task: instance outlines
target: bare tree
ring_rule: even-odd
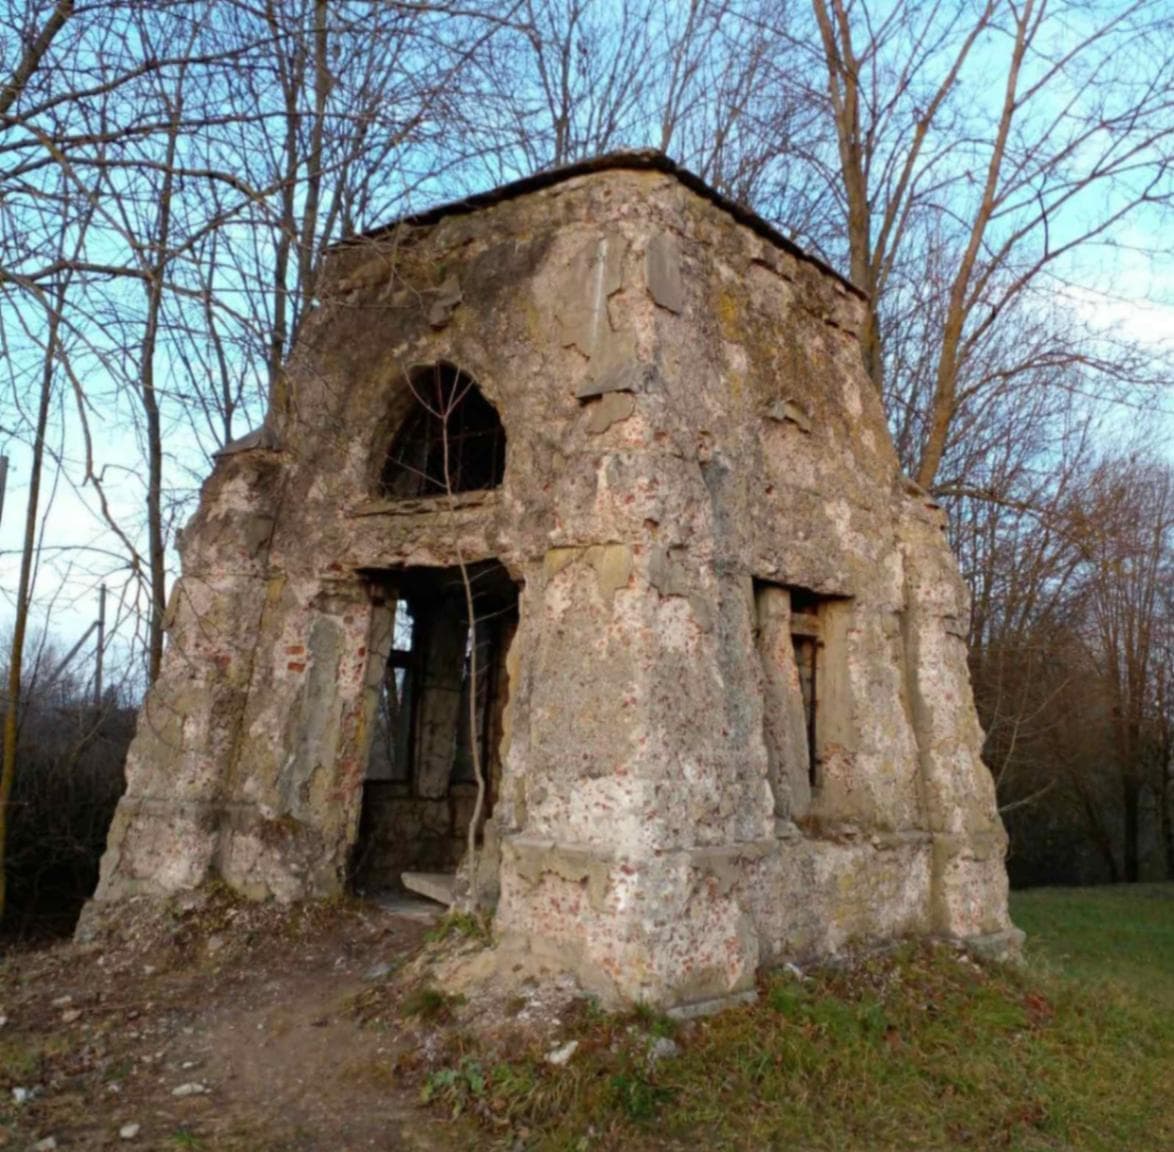
[[[1154,759],[1158,782],[1157,787],[1159,821],[1167,877],[1174,878],[1174,580],[1167,580],[1160,594],[1158,633],[1158,655],[1153,687],[1155,709],[1154,736]]]
[[[725,195],[774,217],[785,232],[806,237],[827,235],[834,227],[822,192],[826,182],[820,166],[826,128],[821,103],[812,99],[806,78],[795,72],[796,54],[790,28],[801,5],[795,0],[692,0],[686,5],[664,5],[658,40],[664,47],[658,85],[649,96],[659,132],[652,143],[687,166]]]
[[[64,651],[49,633],[32,629],[26,636],[21,705],[18,718],[18,756],[20,765],[6,811],[5,894],[4,933],[26,935],[69,930],[82,903],[92,891],[108,825],[123,787],[122,761],[133,730],[134,713],[116,681],[95,700],[85,667],[92,652]],[[7,680],[11,633],[0,636],[0,664]]]
[[[1170,605],[1174,565],[1170,468],[1143,452],[1097,460],[1081,441],[1046,502],[1033,495],[1021,505],[983,501],[965,503],[974,518],[960,540],[967,574],[977,592],[972,624],[971,662],[977,703],[987,732],[986,757],[996,775],[1002,808],[1022,827],[1025,807],[1042,827],[1060,818],[1096,848],[1110,879],[1138,880],[1143,855],[1158,848],[1156,841],[1142,842],[1142,815],[1152,802],[1158,825],[1152,832],[1168,841]]]
[[[280,403],[281,368],[314,301],[323,258],[331,243],[382,222],[410,202],[410,197],[444,172],[460,149],[472,61],[501,27],[504,17],[486,4],[328,4],[323,0],[269,0],[260,12],[247,3],[233,4],[220,19],[241,52],[241,65],[232,76],[239,113],[204,142],[210,168],[235,167],[243,185],[226,213],[245,227],[231,227],[219,238],[211,289],[239,292],[257,345],[262,348],[270,395]]]
[[[1091,640],[1106,689],[1124,822],[1123,851],[1125,881],[1139,880],[1139,813],[1144,788],[1158,799],[1168,768],[1163,693],[1168,678],[1165,611],[1174,579],[1174,479],[1168,466],[1134,458],[1104,462],[1092,476],[1087,503],[1078,512],[1075,528],[1088,565],[1082,587],[1090,608]]]
[[[24,701],[22,678],[40,539],[41,493],[45,470],[50,413],[60,385],[60,366],[68,354],[62,320],[71,284],[67,256],[81,248],[93,213],[90,206],[82,204],[73,228],[62,232],[58,240],[64,269],[51,294],[37,289],[30,294],[39,307],[37,324],[25,334],[41,344],[41,358],[35,412],[30,431],[31,464],[11,639],[9,647],[3,730],[2,760],[0,764],[0,920],[4,915],[7,875],[5,866],[9,805],[17,774],[19,719]]]
[[[478,148],[495,179],[567,165],[637,143],[647,122],[646,97],[660,70],[655,44],[655,6],[652,0],[619,0],[614,5],[592,0],[522,0],[511,12],[511,26],[491,41],[476,63],[484,91],[483,110],[474,114],[474,132],[483,143]]]
[[[517,9],[514,26],[495,38],[478,64],[485,74],[484,110],[473,126],[494,179],[580,162],[616,149],[651,148],[673,156],[723,192],[747,204],[771,198],[790,207],[800,202],[787,189],[807,176],[802,157],[794,155],[802,134],[790,118],[806,116],[806,129],[814,129],[818,114],[796,89],[796,99],[784,101],[780,94],[791,90],[786,65],[778,62],[787,45],[785,14],[776,0],[621,0],[525,0]]]
[[[1174,128],[1171,59],[1163,47],[1172,33],[1169,10],[1142,2],[1115,4],[988,0],[976,5],[946,4],[938,0],[883,6],[864,0],[813,0],[825,92],[811,91],[835,129],[836,161],[828,164],[828,192],[840,201],[850,274],[871,300],[862,337],[865,363],[875,384],[893,404],[914,403],[920,407],[917,443],[909,446],[914,477],[927,490],[935,487],[968,392],[986,396],[1017,368],[1011,364],[993,381],[980,370],[989,348],[1006,341],[1001,319],[1077,273],[1081,257],[1120,243],[1130,222],[1170,199]],[[921,319],[929,378],[925,389],[912,393],[885,347],[886,334],[910,323],[911,313],[899,305],[899,283],[921,283],[928,254],[935,259],[937,312],[931,328]],[[1137,384],[1137,357],[1102,355],[1097,373]],[[1062,340],[1052,340],[1050,355],[1061,355]]]
[[[0,152],[9,234],[0,238],[0,280],[11,294],[47,292],[67,271],[74,288],[58,322],[78,343],[63,369],[75,401],[67,441],[81,447],[80,477],[99,518],[124,554],[122,564],[141,604],[149,679],[159,671],[172,528],[207,464],[203,451],[227,444],[242,418],[256,421],[266,396],[282,405],[281,366],[313,302],[324,250],[333,240],[380,220],[446,164],[444,142],[460,126],[463,67],[501,25],[501,15],[487,4],[326,4],[320,0],[272,0],[262,5],[140,1],[92,6],[75,15],[69,4],[59,4],[43,28],[27,30],[27,46],[3,92],[6,133]],[[64,258],[50,249],[76,202],[93,211],[88,243]],[[142,468],[126,461],[127,439],[107,432],[134,428]],[[141,488],[139,509],[128,509],[126,490]]]

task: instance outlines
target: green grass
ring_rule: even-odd
[[[1174,1148],[1174,885],[1110,889],[1030,892],[1015,896],[1012,915],[1031,935],[1025,970],[978,967],[943,947],[912,946],[852,968],[814,973],[806,981],[778,974],[763,981],[758,1002],[673,1031],[680,1054],[651,1064],[646,1053],[666,1024],[647,1010],[610,1018],[586,1008],[567,1027],[581,1045],[567,1068],[553,1069],[535,1053],[492,1066],[476,1087],[488,1142],[537,1150],[609,1149],[1016,1150],[1027,1152]]]
[[[170,1139],[171,1146],[176,1149],[199,1150],[204,1148],[203,1142],[192,1132],[188,1128],[181,1127],[174,1132]]]
[[[1012,895],[1012,914],[1018,926],[1028,933],[1028,955],[1086,987],[1106,983],[1156,1004],[1163,1003],[1174,1013],[1174,884],[1146,884],[1096,888],[1034,889]]]

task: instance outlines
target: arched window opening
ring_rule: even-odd
[[[505,462],[505,432],[495,407],[484,397],[472,378],[447,363],[415,371],[411,377],[412,407],[395,438],[382,469],[380,488],[384,497],[408,499],[489,489],[501,485]]]

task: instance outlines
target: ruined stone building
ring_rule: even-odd
[[[863,307],[858,291],[768,227],[662,157],[630,153],[550,173],[423,214],[340,246],[262,430],[222,452],[181,542],[183,572],[170,603],[165,667],[141,714],[95,902],[189,889],[216,875],[247,896],[285,901],[398,884],[404,873],[454,873],[462,857],[480,763],[488,780],[478,874],[494,901],[498,944],[552,955],[595,991],[675,1006],[721,1001],[751,989],[759,966],[912,934],[937,934],[998,948],[1016,940],[1006,912],[1005,845],[966,674],[966,599],[936,506],[903,477],[856,339]]]

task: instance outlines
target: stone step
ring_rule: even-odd
[[[449,907],[455,903],[455,875],[447,873],[428,873],[406,872],[401,875],[401,880],[405,888],[411,891]]]
[[[397,891],[393,892],[385,891],[367,895],[367,899],[386,912],[394,916],[422,923],[433,924],[444,914],[444,909],[432,900],[418,897],[414,894]]]

